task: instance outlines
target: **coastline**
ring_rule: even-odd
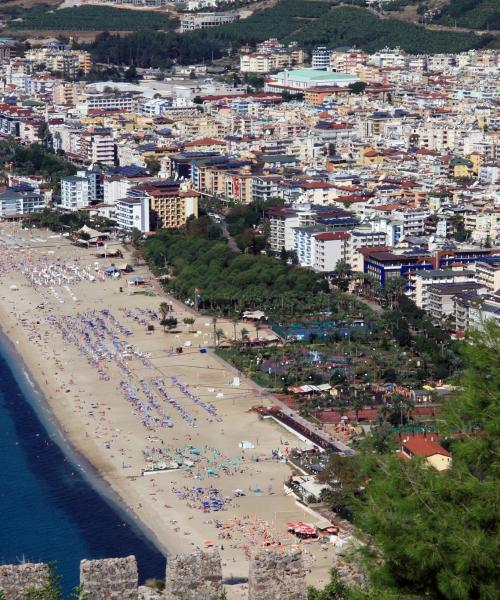
[[[24,401],[28,402],[48,435],[88,484],[119,516],[123,518],[138,535],[144,537],[163,553],[164,557],[168,562],[168,551],[150,528],[139,519],[132,509],[99,471],[95,465],[76,446],[64,433],[63,426],[47,399],[38,380],[26,363],[23,356],[16,347],[14,340],[6,334],[2,320],[2,309],[0,304],[0,356],[4,358],[17,383],[23,394]]]
[[[251,407],[272,402],[251,380],[239,375],[213,352],[200,352],[201,348],[211,347],[213,325],[210,318],[199,315],[193,328],[182,325],[184,317],[193,316],[188,308],[173,300],[174,313],[180,324],[177,332],[167,333],[157,324],[151,332],[141,316],[157,310],[164,296],[154,284],[151,292],[136,295],[123,293],[120,288],[128,282],[111,278],[60,281],[32,286],[31,270],[64,268],[69,275],[76,268],[94,272],[93,251],[72,246],[68,241],[41,230],[34,232],[0,226],[0,295],[0,322],[17,376],[43,423],[91,486],[125,514],[129,522],[168,557],[210,547],[221,551],[224,579],[241,580],[248,576],[248,559],[253,552],[270,544],[283,548],[302,544],[287,533],[287,522],[311,519],[309,514],[285,493],[283,485],[292,472],[286,462],[273,457],[278,448],[283,458],[292,446],[304,448],[308,445],[274,423],[264,422]],[[307,583],[321,586],[328,582],[334,546],[303,544],[308,566]],[[151,449],[165,451],[170,458],[189,453],[192,446],[201,450],[191,467],[142,477],[141,471],[155,460],[146,458]],[[142,412],[124,392],[124,385],[135,388],[141,405],[152,393],[172,424],[168,427],[158,421],[147,423],[154,411]],[[81,352],[87,333],[96,345],[102,341],[107,349],[95,362]],[[203,506],[212,489],[226,501],[221,513]],[[103,314],[117,339],[86,324]],[[218,323],[228,339],[234,338],[233,324],[222,320]],[[154,379],[163,380],[168,400],[155,388]],[[116,341],[133,349],[109,353]],[[134,274],[151,281],[149,270],[139,267]],[[129,250],[123,248],[125,261],[132,262]],[[230,598],[241,592],[229,585]],[[250,443],[251,450],[241,450],[243,441]],[[125,337],[120,327],[131,331]],[[234,492],[244,490],[243,498]],[[204,490],[199,497],[194,489]]]

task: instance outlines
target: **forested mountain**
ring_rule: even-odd
[[[252,44],[274,37],[284,41],[297,41],[304,47],[309,49],[317,45],[326,45],[333,48],[341,46],[356,46],[369,51],[375,51],[384,47],[400,47],[410,52],[421,53],[458,52],[485,45],[490,39],[470,33],[443,31],[430,31],[422,27],[393,19],[381,19],[365,9],[353,7],[332,8],[328,3],[302,0],[281,0],[275,7],[259,11],[247,19],[217,28],[183,34],[172,32],[138,32],[126,37],[112,36],[106,33],[99,35],[90,47],[98,61],[147,67],[169,67],[174,60],[181,64],[190,64],[224,56],[246,43]]]

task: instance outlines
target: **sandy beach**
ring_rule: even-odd
[[[139,522],[168,554],[191,551],[195,547],[217,547],[223,556],[223,573],[226,578],[247,578],[249,553],[267,545],[286,547],[299,543],[305,552],[309,583],[321,585],[328,581],[333,545],[301,542],[287,533],[286,524],[290,521],[314,522],[318,518],[284,493],[283,484],[291,472],[284,459],[291,447],[306,447],[298,438],[250,410],[252,406],[269,403],[255,385],[213,354],[213,324],[209,317],[197,316],[194,326],[182,324],[184,318],[192,315],[186,307],[161,293],[156,282],[134,294],[127,281],[136,276],[151,281],[151,274],[143,267],[118,279],[104,274],[114,259],[96,259],[95,250],[78,248],[52,232],[38,230],[22,231],[17,224],[0,224],[0,326],[24,360],[31,374],[42,390],[64,434],[78,452],[85,456]],[[172,305],[179,324],[174,333],[165,333],[158,320],[159,304],[166,301]],[[220,320],[217,324],[229,340],[234,337],[234,324]],[[228,586],[229,598],[243,597],[244,586]],[[180,467],[143,475],[143,469],[176,465]],[[132,261],[123,247],[124,259],[118,262]]]

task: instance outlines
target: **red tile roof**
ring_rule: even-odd
[[[403,450],[412,455],[419,457],[429,457],[437,454],[449,457],[452,455],[442,447],[438,442],[436,437],[431,434],[426,436],[422,435],[415,435],[404,437],[401,442]]]
[[[345,240],[350,239],[350,234],[343,232],[324,232],[326,233],[321,233],[314,236],[316,240],[324,241]]]

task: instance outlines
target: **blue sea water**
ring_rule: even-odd
[[[132,555],[137,557],[141,581],[149,577],[164,578],[165,558],[132,521],[131,517],[94,489],[56,442],[58,435],[47,423],[40,412],[34,410],[37,392],[31,391],[21,365],[9,351],[4,340],[0,340],[0,564],[9,564],[24,559],[31,561],[56,562],[57,573],[62,577],[63,588],[66,595],[79,583],[79,560]]]

